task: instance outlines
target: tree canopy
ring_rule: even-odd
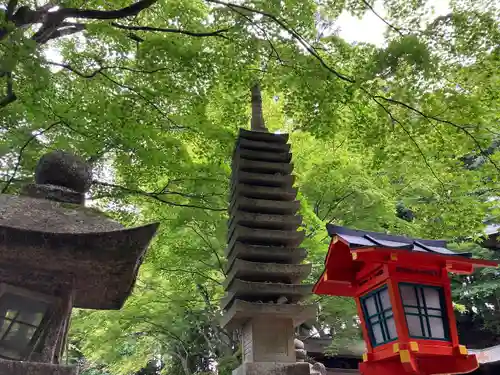
[[[220,374],[228,374],[238,361],[238,341],[219,328],[217,321],[224,274],[228,186],[231,156],[237,128],[250,126],[250,87],[257,81],[262,86],[264,114],[269,131],[290,132],[309,260],[314,265],[311,281],[320,274],[329,241],[325,231],[325,223],[424,237],[453,239],[461,249],[485,250],[469,244],[482,234],[486,220],[498,217],[500,122],[500,8],[494,2],[450,0],[448,14],[433,14],[431,1],[386,0],[381,14],[372,0],[248,0],[229,2],[218,0],[58,0],[42,4],[32,0],[11,0],[0,4],[0,163],[2,193],[14,193],[30,178],[38,156],[56,147],[73,151],[95,164],[95,179],[88,202],[129,226],[156,220],[162,225],[143,265],[135,291],[121,312],[76,311],[67,358],[79,360],[88,375],[154,374],[161,367],[166,374],[211,374],[218,365]],[[498,274],[491,273],[456,282],[457,303],[478,316],[498,316]],[[359,336],[353,305],[348,299],[320,299],[320,312],[315,329],[321,335],[334,335],[334,342]],[[372,12],[386,25],[384,45],[346,42],[336,30],[336,19],[346,13],[359,17]]]

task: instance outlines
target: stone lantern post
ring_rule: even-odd
[[[299,283],[310,274],[311,265],[302,263],[308,253],[300,246],[305,233],[297,230],[303,220],[297,213],[301,204],[296,200],[297,190],[293,187],[294,179],[288,135],[269,133],[264,125],[259,87],[255,85],[252,90],[252,130],[240,130],[233,158],[228,230],[227,265],[227,278],[224,285],[227,293],[222,302],[222,307],[225,311],[222,322],[223,327],[240,332],[243,362],[232,374],[237,375],[265,375],[269,374],[310,375],[310,364],[303,361],[305,353],[301,342],[294,342],[294,328],[305,321],[315,317],[316,309],[314,305],[299,303],[311,293],[311,286]]]
[[[0,195],[0,375],[77,375],[77,369],[59,365],[65,342],[72,308],[105,309],[120,309],[131,292],[144,253],[157,228],[157,224],[128,229],[108,218],[98,211],[84,206],[84,196],[91,184],[91,169],[85,162],[68,153],[57,151],[43,156],[36,169],[35,183],[24,187],[20,196]]]

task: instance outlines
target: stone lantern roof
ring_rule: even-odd
[[[52,294],[53,290],[71,288],[74,294],[73,306],[78,308],[101,309],[120,309],[129,295],[134,284],[140,264],[147,247],[158,227],[157,223],[134,228],[126,228],[97,210],[83,206],[85,194],[90,188],[92,177],[91,169],[85,162],[71,154],[59,150],[42,157],[35,171],[35,183],[24,187],[20,196],[0,195],[0,262],[9,266],[0,268],[0,282],[5,282],[39,292]]]

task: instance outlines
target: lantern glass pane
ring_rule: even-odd
[[[397,338],[397,332],[395,324],[395,321],[393,317],[390,317],[392,318],[386,320],[387,330],[388,328],[389,337],[392,339]]]
[[[385,342],[384,337],[382,332],[382,328],[380,324],[376,324],[374,325],[373,326],[373,333],[374,339],[376,344],[381,344]]]
[[[400,292],[402,300],[405,306],[418,306],[418,303],[414,287],[409,285],[401,285],[400,288]]]
[[[445,313],[444,294],[443,289],[438,287],[404,283],[399,286],[409,332],[410,336],[415,338],[441,340],[448,340],[448,323],[445,319],[446,315]]]
[[[444,339],[446,338],[445,334],[444,323],[442,318],[431,317],[429,318],[430,322],[431,329],[432,335],[432,337],[437,338]]]
[[[392,308],[390,302],[389,293],[387,287],[385,286],[374,291],[360,299],[362,306],[368,331],[372,345],[375,346],[383,344],[397,339],[397,335]]]
[[[17,294],[9,289],[4,294],[0,295],[0,357],[9,359],[22,360],[29,351],[30,345],[34,345],[34,338],[36,333],[39,329],[43,319],[49,310],[49,303],[36,297],[31,298],[30,292],[21,291]]]
[[[3,338],[3,344],[13,349],[22,350],[26,347],[32,338],[35,332],[36,328],[20,323],[14,322],[11,326],[7,334]]]
[[[389,292],[387,288],[384,288],[380,293],[380,299],[382,307],[383,310],[392,308],[390,300]]]
[[[377,314],[377,309],[375,300],[375,296],[371,296],[371,297],[366,298],[365,303],[365,307],[369,317],[370,316]]]
[[[440,295],[438,290],[434,288],[424,288],[423,291],[424,292],[425,300],[427,308],[431,308],[441,310],[441,304]]]
[[[423,334],[422,327],[420,317],[416,315],[406,315],[406,318],[410,335],[410,336],[415,337],[424,337],[424,332]]]

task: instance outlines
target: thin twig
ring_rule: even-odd
[[[430,170],[432,174],[441,185],[443,189],[445,188],[444,184],[440,178],[437,175],[432,167],[428,161],[426,156],[420,147],[418,143],[408,130],[399,120],[395,118],[391,112],[383,105],[377,100],[375,98],[374,100],[387,114],[393,122],[393,123],[397,123],[403,130],[414,144],[422,157],[428,169]]]
[[[227,276],[226,272],[223,265],[222,261],[217,251],[212,245],[202,234],[197,231],[197,229],[190,225],[187,225],[187,227],[191,228],[200,238],[211,250],[215,256],[217,260],[219,267],[221,271],[224,276]]]
[[[204,273],[194,269],[189,269],[169,268],[159,268],[158,270],[165,272],[182,273],[192,274],[196,274],[219,285],[223,285],[220,281],[205,274]]]
[[[227,210],[224,208],[215,208],[204,206],[189,204],[183,204],[170,201],[163,198],[160,194],[153,192],[148,192],[140,190],[112,184],[104,182],[98,181],[93,181],[93,185],[99,185],[112,188],[118,190],[122,191],[124,193],[132,195],[137,195],[147,197],[172,206],[181,207],[201,209],[210,211],[221,212]],[[115,195],[107,194],[92,197],[92,199],[100,199],[108,197],[112,197]]]
[[[481,154],[486,157],[493,166],[500,172],[500,167],[496,163],[490,156],[483,148],[479,142],[465,126],[460,125],[448,120],[442,119],[438,117],[426,114],[420,110],[416,108],[398,100],[393,99],[378,95],[372,96],[373,100],[378,101],[375,99],[381,99],[390,103],[398,105],[418,114],[423,117],[429,120],[433,120],[437,122],[447,124],[452,126],[459,130],[468,136],[475,144],[478,148]]]
[[[72,72],[83,78],[89,79],[93,78],[102,72],[106,70],[122,70],[131,72],[136,73],[148,74],[152,74],[163,71],[169,70],[172,68],[160,68],[149,70],[144,70],[122,66],[103,66],[90,73],[84,73],[78,70],[69,64],[60,63],[52,61],[46,60],[45,62],[51,65],[60,67]]]
[[[2,189],[1,194],[3,194],[7,192],[7,190],[11,184],[15,179],[22,160],[22,157],[25,150],[33,140],[34,140],[39,136],[43,134],[51,129],[55,126],[61,123],[59,122],[55,122],[46,128],[35,133],[26,141],[20,149],[19,151],[17,160],[13,172],[10,177],[8,181],[7,181]]]
[[[378,14],[369,2],[365,0],[362,0],[363,3],[370,9],[372,13],[389,27],[395,31],[402,36],[404,36],[406,35],[402,32],[400,28],[396,27],[391,24],[386,20]]]

